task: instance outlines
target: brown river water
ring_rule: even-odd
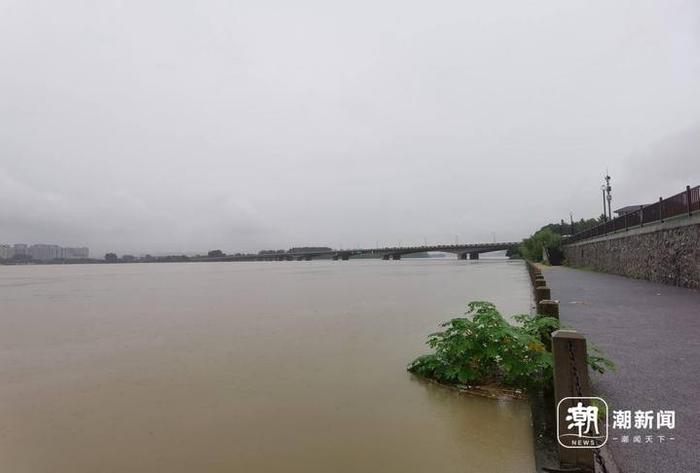
[[[500,260],[461,261],[446,259],[428,259],[239,263],[141,264],[40,266],[0,266],[0,472],[26,473],[333,472],[533,472],[534,466],[530,411],[526,401],[497,401],[458,393],[417,379],[404,370],[409,360],[428,351],[424,339],[440,322],[463,313],[468,300],[491,300],[506,314],[528,312],[531,291],[523,263]]]

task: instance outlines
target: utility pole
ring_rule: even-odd
[[[602,192],[603,212],[602,217],[603,215],[603,221],[607,221],[606,197],[606,187],[603,183],[600,188]]]
[[[611,178],[606,169],[606,174],[605,178],[606,184],[607,199],[608,211],[608,219],[612,221],[611,199],[612,201],[611,191],[611,187],[610,182]]]
[[[574,227],[573,212],[570,212],[570,226],[571,224],[570,232],[573,236],[574,232]]]

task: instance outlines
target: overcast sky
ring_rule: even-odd
[[[220,249],[231,252],[305,245],[362,246],[453,242],[457,234],[461,242],[521,239],[551,220],[597,216],[601,213],[600,183],[607,167],[613,178],[613,207],[651,201],[700,183],[700,4],[697,0],[492,2],[379,0],[365,1],[150,1],[0,0],[0,241],[90,246],[94,254],[110,250],[134,253]]]

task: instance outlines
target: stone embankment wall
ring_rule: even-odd
[[[564,252],[567,265],[673,285],[692,288],[700,288],[700,214],[696,214],[641,227],[604,236],[581,241],[564,246]]]

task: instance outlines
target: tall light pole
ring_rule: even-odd
[[[570,232],[573,236],[574,232],[574,227],[573,212],[570,211],[570,226],[571,224]]]
[[[608,173],[606,171],[606,178],[605,176],[606,186],[607,197],[608,211],[608,216],[609,220],[612,220],[611,199],[612,199],[611,192],[611,188],[610,181],[611,179]]]
[[[606,200],[606,187],[603,183],[600,188],[602,192],[602,196],[603,200],[602,199],[603,205],[603,221],[607,221],[607,217]]]

